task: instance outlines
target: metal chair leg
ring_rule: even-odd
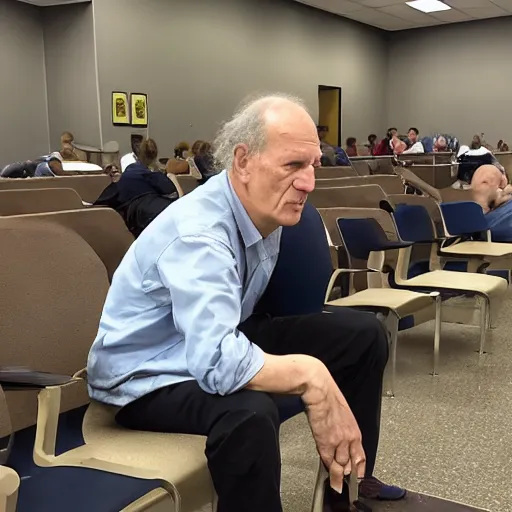
[[[435,321],[434,344],[434,353],[433,370],[431,375],[436,376],[438,375],[440,348],[441,327],[442,323],[442,299],[440,293],[436,292],[431,293],[431,295],[435,300]]]
[[[386,392],[386,396],[391,397],[395,397],[396,373],[396,368],[397,346],[398,337],[399,319],[392,311],[390,311],[386,320],[386,325],[388,329],[390,334],[390,338],[389,342],[390,344],[391,366],[391,389]]]
[[[480,341],[479,356],[483,356],[484,352],[486,337],[489,324],[489,311],[490,307],[489,300],[486,296],[482,299],[482,303],[480,315]]]
[[[321,459],[319,459],[319,463],[313,496],[313,500],[311,510],[311,512],[323,512],[324,499],[325,489],[324,487],[328,474]]]

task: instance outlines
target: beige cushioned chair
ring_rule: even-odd
[[[391,385],[387,395],[395,396],[396,368],[396,357],[398,337],[399,321],[404,318],[413,315],[417,325],[435,318],[433,375],[437,375],[441,328],[441,303],[439,294],[435,293],[429,294],[391,288],[384,285],[387,281],[386,268],[390,268],[385,259],[378,262],[377,267],[369,261],[355,263],[351,260],[349,269],[338,269],[334,272],[328,287],[326,298],[326,306],[337,306],[366,308],[387,313],[386,323],[390,333],[391,365]],[[389,220],[385,211],[377,209],[345,208],[318,209],[325,225],[330,245],[340,245],[342,241],[339,236],[337,224],[337,218],[358,218],[364,215],[368,218],[373,218],[380,222],[392,232],[392,227],[386,226]],[[353,276],[365,274],[366,278],[366,289],[356,291],[352,280],[348,296],[330,301],[330,295],[335,284],[340,275],[349,273]]]

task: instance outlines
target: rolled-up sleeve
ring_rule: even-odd
[[[177,239],[170,244],[158,259],[157,266],[163,284],[169,289],[172,303],[174,326],[185,338],[188,370],[206,392],[224,395],[232,393],[246,386],[264,365],[264,353],[259,347],[251,343],[237,327],[241,318],[242,287],[235,257],[231,249],[221,241],[205,236],[188,236]]]

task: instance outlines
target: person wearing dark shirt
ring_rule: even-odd
[[[178,192],[173,182],[164,173],[149,170],[158,158],[158,150],[154,139],[146,139],[141,143],[139,158],[136,162],[128,166],[117,183],[113,183],[108,186],[94,204],[111,207],[120,213],[132,234],[136,237],[166,208],[178,198]]]
[[[202,177],[200,181],[201,183],[205,183],[211,177],[218,173],[215,168],[215,164],[213,155],[212,146],[209,142],[202,142],[197,151],[197,153],[194,157],[194,162]]]

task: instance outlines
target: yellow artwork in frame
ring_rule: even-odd
[[[115,125],[130,125],[130,112],[128,99],[128,95],[126,92],[114,91],[112,94],[112,123]]]
[[[132,93],[130,98],[131,106],[131,125],[139,127],[147,127],[148,123],[148,108],[147,95],[142,93]]]

